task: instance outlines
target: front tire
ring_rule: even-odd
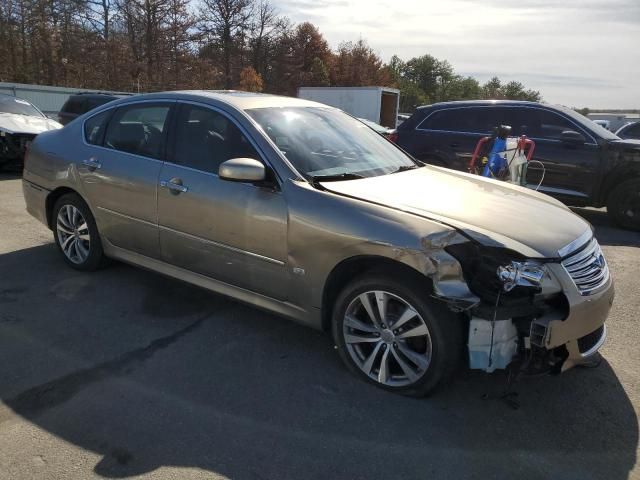
[[[620,227],[631,230],[640,231],[640,179],[632,179],[624,182],[619,185],[610,193],[607,205],[607,212]]]
[[[393,277],[378,275],[368,275],[359,278],[347,285],[336,300],[333,316],[333,336],[342,360],[351,371],[367,381],[387,390],[406,395],[419,397],[429,394],[442,382],[450,377],[456,367],[462,351],[462,323],[460,318],[435,301],[428,298],[428,294],[422,283],[411,285]]]
[[[56,243],[66,263],[73,268],[82,271],[93,271],[103,265],[105,259],[97,227],[92,213],[81,197],[76,194],[65,194],[56,201],[52,214],[54,237]]]

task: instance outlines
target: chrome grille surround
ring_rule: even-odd
[[[578,290],[584,296],[590,295],[596,291],[601,287],[609,280],[610,274],[609,269],[600,247],[594,236],[587,243],[562,259],[561,263],[564,268],[572,279]]]

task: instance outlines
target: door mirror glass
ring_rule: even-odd
[[[564,130],[561,134],[560,139],[563,143],[573,145],[580,145],[585,143],[585,137],[580,133],[573,130]]]
[[[264,165],[260,161],[249,158],[236,158],[225,161],[219,166],[219,177],[226,180],[244,182],[260,182],[265,180],[266,172]]]

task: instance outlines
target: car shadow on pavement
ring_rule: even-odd
[[[167,466],[206,470],[233,479],[342,478],[589,478],[626,479],[635,464],[638,441],[637,413],[606,358],[598,368],[572,370],[560,376],[523,379],[514,386],[520,408],[514,409],[500,398],[506,386],[505,375],[461,372],[455,380],[428,399],[411,399],[385,392],[354,378],[342,366],[327,335],[160,275],[118,264],[90,275],[67,269],[52,245],[45,245],[0,256],[0,272],[11,272],[0,279],[0,397],[9,410],[0,414],[0,446],[16,465],[36,454],[20,443],[14,428],[11,439],[3,438],[2,423],[16,414],[56,437],[100,456],[92,474],[121,479]]]
[[[22,176],[21,172],[1,171],[0,169],[0,181],[9,180],[13,180],[20,179]]]

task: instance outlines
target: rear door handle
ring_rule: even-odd
[[[180,179],[172,179],[168,181],[160,181],[160,187],[169,189],[171,193],[177,194],[182,193],[186,193],[189,188],[183,185]]]
[[[459,143],[455,142],[454,142],[450,144],[450,147],[455,148],[459,147]]]
[[[89,158],[91,159],[86,159],[82,161],[82,164],[86,166],[92,171],[96,170],[101,168],[101,163],[94,158]]]

